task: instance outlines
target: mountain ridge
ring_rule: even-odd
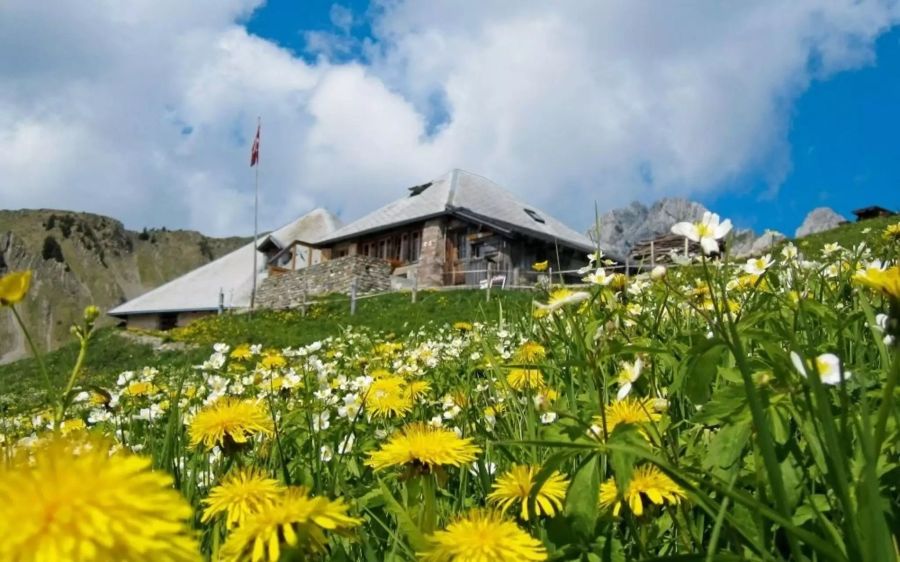
[[[82,309],[90,303],[106,310],[217,258],[248,242],[248,237],[214,238],[191,230],[145,229],[139,232],[126,229],[121,221],[99,214],[50,209],[20,209],[16,210],[0,210],[0,272],[29,269],[34,271],[32,297],[17,308],[40,348],[53,349],[67,338],[69,325],[79,319]],[[0,362],[9,362],[27,354],[26,344],[11,314],[0,317]],[[114,320],[103,317],[103,322],[110,323]]]

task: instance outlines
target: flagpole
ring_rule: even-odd
[[[257,148],[256,162],[255,167],[255,188],[254,211],[254,240],[252,286],[250,305],[250,310],[253,311],[255,307],[255,299],[257,287],[257,278],[258,274],[257,270],[258,238],[258,198],[259,193],[258,189],[259,169],[259,157]],[[258,115],[258,122],[257,135],[259,134],[261,123],[261,117]]]

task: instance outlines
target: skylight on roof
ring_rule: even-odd
[[[528,214],[531,219],[539,223],[545,224],[545,221],[538,213],[531,209],[525,208],[524,210],[526,214]]]
[[[410,194],[410,198],[418,195],[432,185],[432,181],[427,183],[415,186],[409,188]]]

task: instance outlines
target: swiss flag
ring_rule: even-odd
[[[260,138],[260,125],[258,124],[256,135],[252,146],[251,153],[250,165],[251,167],[255,166],[258,162],[259,158]]]

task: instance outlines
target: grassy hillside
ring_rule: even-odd
[[[156,352],[153,347],[122,336],[119,329],[107,327],[99,331],[92,346],[85,365],[87,381],[98,386],[109,386],[121,372],[151,366],[187,367],[200,362],[209,355],[212,343],[259,343],[278,348],[304,345],[339,333],[348,326],[366,327],[378,332],[395,334],[400,336],[430,325],[441,325],[457,322],[497,321],[501,318],[522,318],[531,307],[532,293],[524,291],[493,291],[491,302],[485,302],[485,292],[474,291],[423,291],[418,294],[417,303],[411,304],[409,293],[397,293],[359,300],[356,315],[350,316],[348,298],[336,295],[326,303],[312,307],[304,317],[299,311],[261,311],[254,314],[211,316],[187,327],[163,333],[142,333],[159,336],[163,341],[175,341],[187,344],[187,350]],[[44,386],[37,364],[30,358],[0,366],[0,406],[15,411],[29,410],[41,403]],[[46,355],[47,364],[57,386],[62,385],[77,356],[77,346],[70,344]],[[9,315],[8,311],[0,310],[0,314]]]
[[[846,248],[854,247],[864,241],[871,243],[873,238],[880,239],[880,234],[888,225],[900,222],[900,215],[891,217],[885,217],[858,222],[848,223],[831,230],[811,235],[793,241],[806,255],[817,255],[824,246],[829,243],[837,243]]]

